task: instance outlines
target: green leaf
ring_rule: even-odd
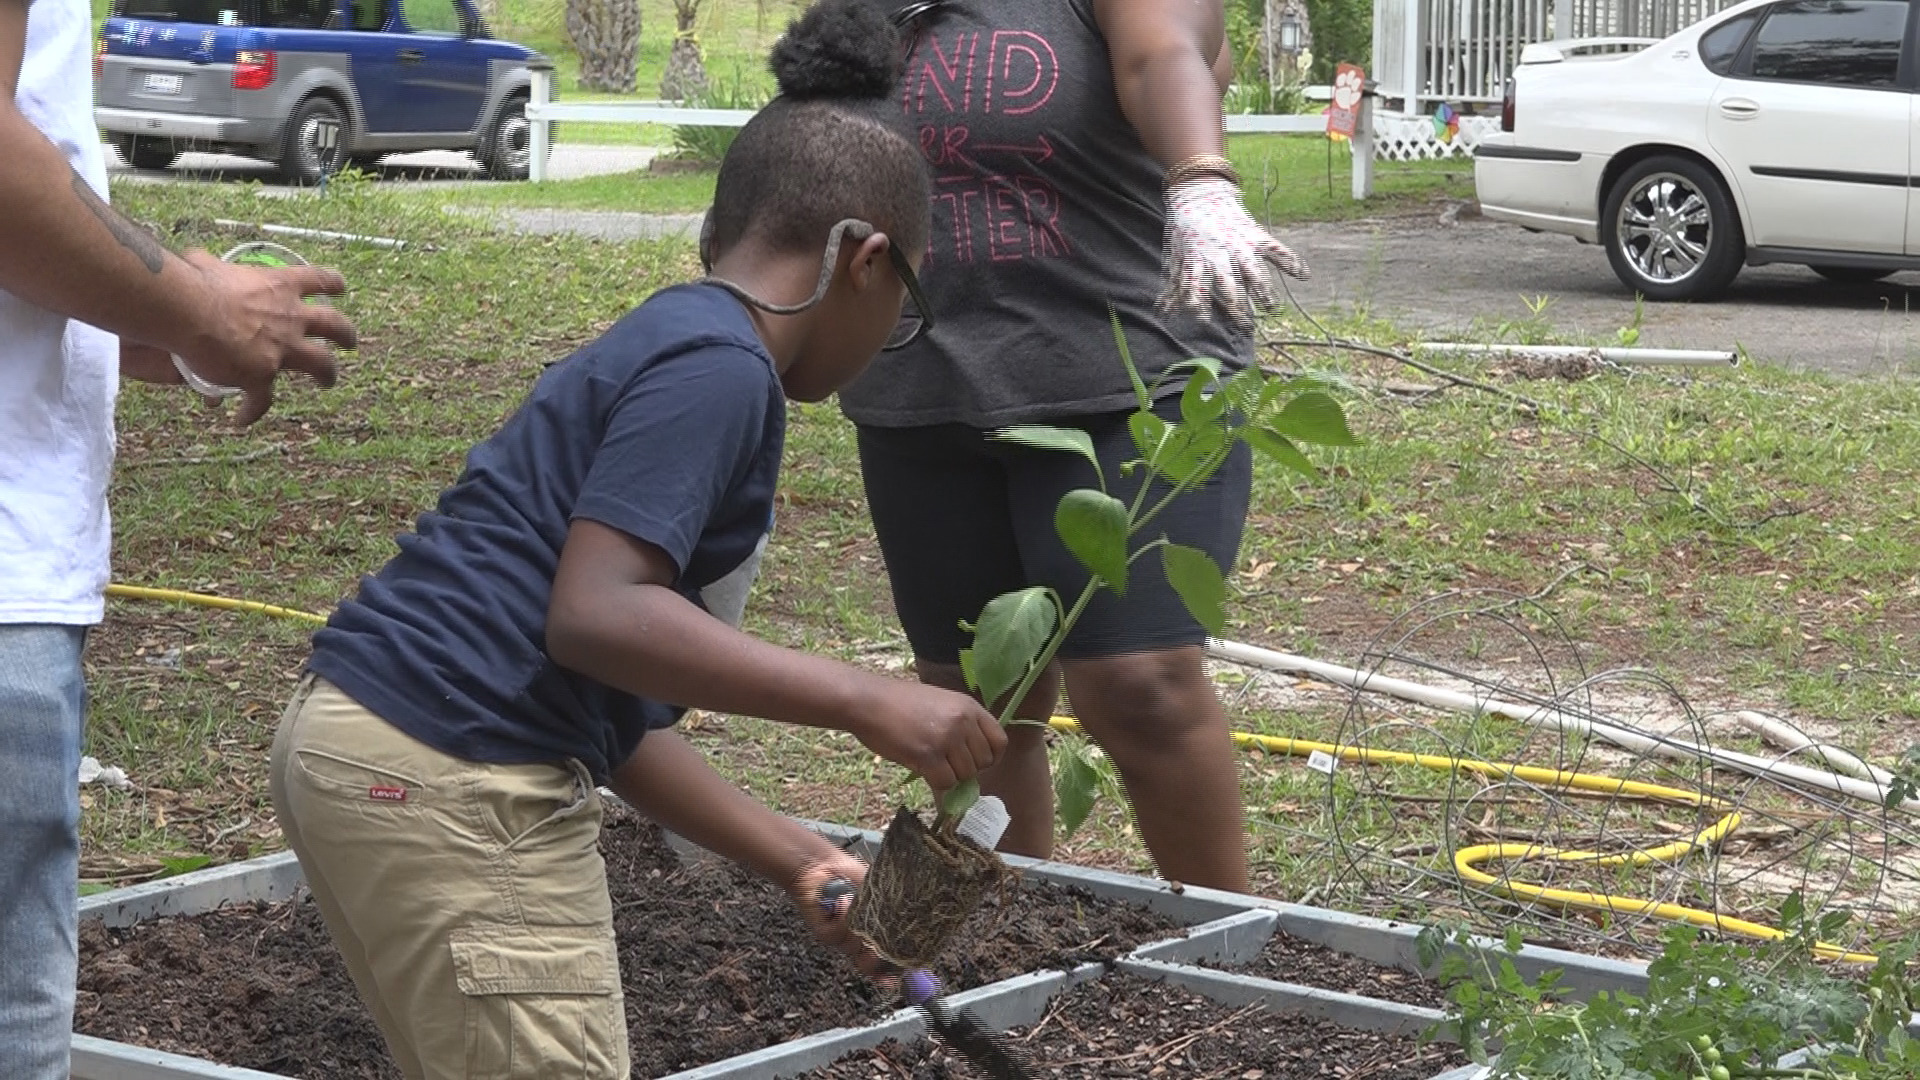
[[[1109,303],[1110,320],[1117,349],[1135,390],[1139,406],[1143,410],[1149,410],[1152,405],[1150,393],[1141,376],[1133,359],[1116,309]]]
[[[1206,553],[1194,548],[1168,543],[1161,548],[1161,555],[1168,582],[1180,596],[1188,611],[1212,634],[1220,633],[1225,624],[1224,607],[1226,588],[1221,570]]]
[[[1088,754],[1089,744],[1082,740],[1069,745],[1054,776],[1056,815],[1066,838],[1071,838],[1088,817],[1096,799],[1100,784],[1099,770]]]
[[[1151,464],[1158,454],[1169,430],[1169,424],[1145,407],[1129,417],[1129,429],[1142,460]]]
[[[960,666],[966,686],[976,693],[980,690],[973,664],[973,650],[969,648],[962,648],[959,653]],[[963,622],[962,625],[968,632],[972,632],[972,627]]]
[[[1241,435],[1255,451],[1272,460],[1313,480],[1321,480],[1321,474],[1309,459],[1283,435],[1265,428],[1249,426],[1241,430]]]
[[[1268,426],[1279,433],[1303,442],[1334,446],[1358,446],[1358,441],[1347,425],[1344,414],[1339,405],[1330,395],[1319,391],[1308,391],[1290,399]]]
[[[81,882],[78,886],[78,895],[84,897],[98,894],[109,891],[113,887],[105,883],[95,882]]]
[[[1251,365],[1238,372],[1223,385],[1223,392],[1231,405],[1245,416],[1251,417],[1259,408],[1266,381],[1257,365]]]
[[[1213,422],[1225,412],[1230,399],[1220,392],[1208,393],[1208,389],[1215,385],[1213,378],[1206,372],[1196,372],[1188,381],[1181,395],[1181,411],[1184,425],[1198,425]]]
[[[1119,594],[1124,595],[1127,586],[1129,516],[1126,506],[1118,500],[1100,491],[1083,488],[1069,492],[1061,498],[1056,511],[1056,531],[1066,546],[1087,569],[1101,578]]]
[[[1104,491],[1104,476],[1090,435],[1085,430],[1041,425],[1019,425],[995,431],[990,437],[997,441],[1015,443],[1035,448],[1078,453],[1093,464]]]
[[[184,874],[204,868],[212,864],[213,860],[209,855],[196,855],[166,858],[161,859],[162,872],[159,877],[171,877]]]
[[[1171,365],[1163,372],[1155,384],[1162,385],[1171,381],[1182,372],[1193,371],[1197,377],[1203,374],[1211,381],[1217,381],[1224,372],[1224,365],[1217,360],[1205,357],[1195,357]]]
[[[1057,622],[1059,614],[1048,589],[1042,585],[998,596],[986,605],[978,622],[971,653],[971,663],[980,696],[990,707],[1018,684],[1042,651]]]
[[[1197,425],[1184,423],[1169,427],[1156,460],[1152,462],[1154,470],[1176,487],[1194,486],[1203,482],[1225,462],[1225,455],[1220,453],[1226,446],[1229,435],[1223,424],[1210,422]]]

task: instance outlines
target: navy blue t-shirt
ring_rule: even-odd
[[[556,665],[545,650],[545,628],[553,580],[571,520],[590,519],[657,545],[679,569],[675,590],[698,604],[700,590],[743,564],[769,526],[785,430],[785,400],[775,369],[741,303],[716,287],[690,284],[658,292],[599,338],[543,372],[529,398],[496,434],[470,451],[464,474],[398,543],[401,550],[317,631],[309,667],[369,710],[428,746],[470,761],[519,764],[577,759],[603,784],[649,729],[675,724],[684,708],[631,695]]]

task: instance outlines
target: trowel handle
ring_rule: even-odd
[[[922,969],[903,972],[901,987],[904,998],[911,1005],[920,1005],[937,996],[941,988],[940,980],[932,972]],[[855,895],[856,887],[845,879],[836,877],[831,879],[822,886],[818,899],[824,915],[829,918],[838,917],[840,901]],[[897,968],[882,959],[882,964],[892,972],[898,972]]]

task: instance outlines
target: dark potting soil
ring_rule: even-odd
[[[1423,1044],[1414,1037],[1384,1035],[1308,1017],[1266,1013],[1257,1006],[1227,1007],[1175,985],[1115,974],[1065,992],[1034,1027],[1011,1029],[1005,1040],[1030,1062],[1035,1078],[1194,1080],[1425,1080],[1469,1062],[1452,1044]],[[807,1075],[816,1080],[979,1080],[980,1072],[930,1040],[907,1046],[891,1041],[857,1053]]]
[[[1276,931],[1256,959],[1245,964],[1229,965],[1211,961],[1201,962],[1203,966],[1318,988],[1362,995],[1406,1004],[1441,1009],[1449,1007],[1444,991],[1438,983],[1402,969],[1377,963]]]
[[[830,1028],[872,1022],[896,1008],[835,953],[815,944],[782,891],[720,860],[682,867],[655,825],[610,807],[601,840],[615,913],[635,1080],[663,1075]],[[76,1032],[308,1080],[398,1080],[399,1076],[309,897],[275,904],[253,903],[110,930],[95,921],[82,927]],[[1109,960],[1175,931],[1176,923],[1150,912],[1046,883],[988,902],[938,966],[951,989],[965,989],[1037,969]]]

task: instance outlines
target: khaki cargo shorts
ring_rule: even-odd
[[[597,848],[603,805],[584,767],[483,765],[451,757],[419,743],[365,710],[325,679],[306,675],[281,720],[271,757],[271,790],[280,825],[296,853],[328,930],[407,1080],[628,1080],[630,1058],[605,868]]]

